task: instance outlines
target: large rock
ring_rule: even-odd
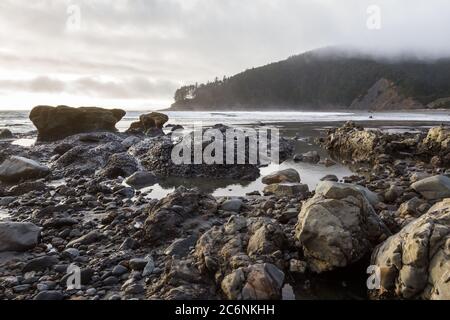
[[[432,152],[436,155],[443,152],[448,153],[450,145],[450,129],[447,127],[441,126],[439,127],[434,127],[430,129],[427,135],[420,145],[418,149],[425,153]]]
[[[48,167],[44,166],[33,160],[22,157],[13,156],[8,159],[4,161],[2,165],[0,165],[0,181],[11,183],[15,183],[22,180],[26,180],[35,179],[47,176],[50,172]]]
[[[119,177],[127,177],[131,175],[137,171],[139,166],[137,160],[132,156],[125,152],[121,153],[114,154],[110,157],[106,167],[99,172],[99,176],[106,177],[112,179]]]
[[[425,198],[429,200],[437,200],[445,198],[450,197],[450,178],[443,176],[434,176],[418,181],[411,185],[411,189],[412,188],[419,193]]]
[[[197,265],[202,273],[211,275],[218,286],[220,286],[225,297],[232,300],[239,299],[276,299],[280,297],[284,276],[282,269],[284,268],[283,251],[288,249],[288,242],[281,226],[275,220],[266,218],[247,218],[237,215],[233,215],[226,224],[213,227],[202,235],[197,243],[194,254],[197,259]]]
[[[0,224],[0,252],[11,251],[25,251],[34,248],[38,243],[40,235],[41,230],[42,229],[31,223],[25,223],[5,222]]]
[[[352,122],[348,122],[342,127],[329,132],[324,144],[326,148],[338,158],[350,159],[356,161],[368,161],[373,155],[379,142],[379,136],[378,132],[365,130],[361,127],[357,126]]]
[[[190,177],[232,179],[248,181],[253,181],[257,179],[260,174],[258,166],[254,164],[226,164],[226,160],[224,152],[224,164],[208,164],[204,162],[200,164],[195,164],[193,160],[195,147],[185,152],[191,152],[190,161],[178,163],[173,159],[172,152],[178,150],[179,147],[184,145],[179,142],[174,142],[168,135],[155,138],[147,139],[131,147],[129,152],[138,159],[145,169],[161,177],[175,177],[192,178]],[[207,145],[203,145],[203,150],[207,149]],[[237,154],[236,148],[235,153]]]
[[[195,189],[191,190],[181,187],[171,194],[161,200],[149,209],[149,215],[144,225],[145,235],[148,242],[152,244],[159,244],[166,241],[175,239],[180,236],[183,231],[183,225],[187,220],[195,218],[201,215],[215,214],[217,210],[217,204],[215,199],[211,196],[203,194]]]
[[[285,169],[287,170],[283,170],[275,172],[267,176],[263,177],[262,182],[267,185],[279,183],[298,183],[301,181],[300,176],[297,170],[293,169]]]
[[[61,150],[62,154],[53,164],[53,168],[63,171],[64,175],[82,174],[83,175],[96,173],[114,176],[117,173],[126,175],[133,171],[136,161],[131,157],[127,157],[124,153],[127,149],[121,144],[121,140],[117,134],[105,132],[107,133],[97,133],[74,135],[63,140],[62,143],[67,143],[72,146],[66,150]],[[121,170],[122,164],[126,164],[126,170]],[[117,156],[113,155],[120,154]]]
[[[30,119],[38,130],[38,140],[43,141],[52,141],[59,140],[72,135],[80,133],[93,132],[117,132],[115,125],[125,116],[126,112],[120,109],[107,109],[91,107],[74,108],[65,106],[52,107],[50,106],[37,106],[30,112]]]
[[[432,207],[426,214],[410,223],[397,234],[389,238],[375,250],[372,256],[372,265],[379,267],[381,276],[381,288],[373,294],[377,297],[386,296],[394,296],[407,299],[415,298],[449,300],[450,296],[450,200],[446,199]]]
[[[304,204],[299,215],[299,220],[296,229],[296,236],[312,271],[320,273],[349,265],[359,260],[371,251],[373,247],[388,237],[391,233],[377,215],[363,192],[352,186],[329,182],[325,182],[318,186],[315,196]]]
[[[151,114],[145,114],[140,116],[139,121],[132,123],[130,127],[127,131],[129,133],[151,133],[159,131],[162,132],[162,128],[163,128],[165,123],[168,122],[169,118],[167,115],[160,113],[156,112],[152,112]]]

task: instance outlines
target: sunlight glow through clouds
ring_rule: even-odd
[[[0,5],[0,40],[2,44],[0,51],[0,108],[20,107],[25,108],[44,103],[53,104],[115,106],[134,108],[162,108],[171,105],[175,91],[180,85],[205,82],[216,77],[230,76],[246,69],[281,60],[293,55],[324,46],[342,45],[386,55],[395,55],[408,51],[423,56],[450,55],[450,44],[448,40],[450,2],[443,0],[424,1],[420,0],[351,0],[343,1],[321,0],[226,0],[69,0],[55,1],[1,0]],[[382,10],[383,26],[377,33],[368,31],[366,25],[368,5],[378,4]],[[80,27],[78,31],[67,31],[66,24],[69,17],[67,11],[69,4],[80,8]]]

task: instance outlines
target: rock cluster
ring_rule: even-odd
[[[127,131],[128,133],[139,134],[153,135],[154,136],[158,135],[163,134],[162,130],[165,123],[169,121],[169,117],[163,113],[153,112],[149,114],[140,115],[139,121],[132,123],[130,127]]]
[[[341,184],[336,176],[328,175],[312,190],[302,183],[299,172],[290,168],[263,177],[266,194],[253,193],[240,197],[216,197],[194,188],[178,187],[170,194],[157,201],[145,187],[160,182],[165,177],[231,177],[252,179],[259,176],[258,165],[244,166],[232,165],[226,166],[176,165],[170,162],[170,153],[176,143],[170,135],[147,136],[141,133],[93,132],[74,134],[54,142],[42,143],[25,149],[5,143],[4,162],[0,167],[0,220],[0,253],[0,299],[72,300],[167,299],[231,299],[236,300],[315,298],[332,297],[354,298],[352,287],[365,291],[367,266],[380,270],[381,286],[358,297],[380,299],[449,299],[450,223],[450,180],[445,168],[446,136],[443,128],[431,130],[429,134],[401,134],[391,135],[376,131],[367,131],[348,124],[343,128],[332,131],[324,140],[334,150],[363,161],[363,154],[371,165],[357,167],[353,176],[343,178]],[[69,283],[74,270],[80,275],[81,286],[75,289]],[[422,161],[429,158],[432,152],[441,158],[432,164]],[[153,126],[159,130],[165,122],[163,118]],[[285,153],[293,155],[290,145],[286,144]]]

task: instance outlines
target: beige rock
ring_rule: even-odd
[[[275,184],[280,183],[298,183],[301,181],[299,173],[294,169],[285,169],[287,170],[283,170],[275,172],[267,176],[263,177],[262,182],[267,185]]]
[[[359,260],[381,241],[387,238],[391,233],[376,214],[373,208],[363,193],[351,185],[327,183],[319,188],[314,197],[305,203],[299,215],[299,219],[296,229],[296,238],[299,242],[309,266],[313,272],[320,273],[349,265]]]
[[[450,198],[430,208],[426,214],[410,223],[397,234],[389,238],[375,250],[372,256],[372,264],[384,270],[381,281],[382,289],[373,293],[378,297],[387,293],[402,298],[408,299],[415,298],[449,300],[450,294]]]

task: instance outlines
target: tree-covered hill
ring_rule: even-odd
[[[381,79],[387,79],[394,84],[400,95],[413,99],[424,106],[438,99],[450,97],[450,59],[430,60],[423,60],[415,58],[406,58],[391,60],[363,55],[349,54],[338,51],[322,49],[291,57],[286,60],[264,66],[247,70],[230,78],[218,79],[206,84],[185,86],[177,90],[172,108],[176,110],[219,110],[223,109],[244,110],[265,110],[292,109],[296,110],[346,108],[350,107],[355,100],[361,98]],[[402,105],[397,107],[402,110]]]

